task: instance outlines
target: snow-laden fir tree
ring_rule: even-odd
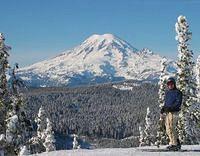
[[[10,47],[5,45],[4,40],[5,42],[5,38],[3,34],[4,33],[0,33],[0,134],[4,134],[5,136],[6,126],[5,120],[6,118],[6,110],[9,102],[8,95],[7,85],[6,72],[8,69],[9,68],[8,59],[9,54],[8,53],[11,48]],[[0,147],[2,145],[1,143]]]
[[[144,138],[145,134],[144,136],[144,131],[142,127],[143,126],[139,126],[139,131],[140,135],[139,142],[139,146],[145,146],[145,142]]]
[[[33,154],[44,152],[45,152],[45,148],[41,139],[36,136],[33,136],[29,141],[29,145],[28,143],[29,147],[30,153]]]
[[[175,25],[175,29],[177,34],[176,39],[178,42],[178,52],[179,52],[177,64],[178,68],[177,79],[177,87],[182,91],[183,95],[183,100],[179,123],[179,135],[180,139],[183,143],[190,144],[192,143],[192,131],[190,123],[190,115],[189,108],[196,100],[196,96],[195,91],[196,85],[195,81],[194,72],[193,52],[189,49],[189,45],[188,41],[192,38],[192,34],[189,30],[189,26],[185,17],[186,16],[179,16],[178,19],[177,23]]]
[[[25,139],[24,139],[26,135],[23,130],[26,130],[27,124],[24,124],[28,121],[24,115],[26,113],[24,113],[22,105],[23,101],[18,89],[20,86],[20,81],[15,77],[16,68],[18,68],[17,64],[12,71],[11,77],[10,79],[11,89],[8,88],[8,83],[6,77],[6,73],[7,69],[9,66],[7,58],[9,57],[8,52],[11,48],[7,46],[4,44],[5,38],[1,32],[0,35],[0,105],[0,132],[3,139],[0,140],[0,148],[3,148],[6,155],[16,155],[19,153],[20,147],[24,145],[25,143]]]
[[[12,112],[17,115],[18,119],[18,131],[17,140],[15,141],[19,142],[18,145],[18,151],[19,151],[21,147],[28,144],[28,141],[30,138],[31,137],[33,128],[32,129],[31,121],[28,119],[24,109],[24,102],[23,95],[21,92],[22,88],[24,89],[25,86],[24,85],[22,80],[16,76],[16,73],[19,67],[17,63],[16,63],[14,67],[11,71],[10,81],[10,89],[12,101],[13,111],[12,109],[9,115],[12,116]],[[16,142],[15,144],[17,145]]]
[[[149,146],[153,144],[154,142],[154,138],[153,138],[154,136],[152,130],[152,126],[153,124],[151,114],[150,109],[151,108],[147,107],[147,111],[145,119],[145,123],[144,136],[145,134],[144,138],[144,142],[146,146],[147,145]]]
[[[5,38],[1,32],[0,34],[0,102],[1,100],[0,112],[1,116],[0,117],[0,134],[1,132],[3,137],[4,135],[3,144],[1,139],[0,149],[1,148],[3,148],[6,155],[12,155],[16,154],[17,150],[17,146],[19,145],[20,141],[21,140],[17,138],[20,138],[19,122],[18,117],[16,113],[19,109],[15,107],[15,101],[16,99],[11,96],[8,91],[8,88],[6,76],[6,72],[9,66],[8,61],[8,56],[9,56],[8,52],[11,48],[7,46],[4,44]]]
[[[192,108],[196,111],[193,111],[194,115],[198,120],[197,126],[200,128],[200,109],[197,109],[200,107],[199,105],[200,101],[200,54],[197,59],[196,68],[196,77],[197,87],[196,91],[197,93],[197,98],[198,106],[197,104],[194,106],[199,107],[195,109],[196,108]],[[200,139],[200,136],[199,137]]]
[[[17,101],[14,101],[16,109],[17,111],[18,109],[17,113],[19,120],[21,135],[21,142],[22,144],[26,144],[27,140],[30,139],[30,138],[32,134],[32,129],[33,131],[32,125],[30,121],[27,117],[26,113],[24,109],[24,104],[23,93],[22,95],[21,90],[25,88],[25,86],[22,80],[16,76],[16,71],[19,67],[17,63],[16,63],[14,67],[11,72],[11,79],[10,77],[11,85],[11,89],[12,97]]]
[[[194,103],[188,108],[187,115],[189,116],[187,121],[186,122],[190,127],[190,129],[191,143],[196,144],[200,144],[200,56],[198,56],[196,64],[195,72],[196,76],[196,85],[197,83],[196,92],[197,100],[195,101],[198,101]]]
[[[45,149],[44,144],[46,135],[45,134],[46,129],[47,125],[46,120],[47,117],[44,109],[42,105],[39,110],[38,114],[35,120],[35,121],[37,125],[37,132],[36,136],[33,136],[29,141],[30,146],[30,150],[31,154],[40,153],[45,151]]]
[[[167,66],[167,59],[164,57],[161,61],[161,73],[159,79],[158,85],[160,86],[159,89],[158,93],[159,97],[158,101],[159,105],[160,109],[161,108],[164,106],[164,102],[166,87],[166,82],[167,74],[166,70]]]
[[[79,135],[73,134],[73,149],[79,149],[80,147],[77,140],[78,136]]]
[[[190,126],[189,129],[189,133],[191,140],[190,139],[191,144],[200,144],[200,103],[195,103],[191,105],[188,109],[188,114],[187,112],[188,118],[189,119],[185,121],[185,124]]]
[[[158,93],[159,97],[158,101],[160,109],[164,106],[164,102],[166,87],[166,80],[168,77],[167,71],[166,70],[167,66],[168,62],[167,64],[167,59],[164,57],[161,62],[161,73],[159,79],[158,86],[159,84],[159,89]],[[160,144],[166,144],[167,140],[167,137],[165,129],[165,121],[164,119],[160,117],[159,119],[158,126],[157,135],[156,137],[157,139],[155,143],[159,148]]]
[[[11,48],[5,45],[4,40],[5,42],[5,38],[3,34],[1,32],[0,35],[0,136],[1,134],[0,143],[0,149],[4,149],[1,151],[6,154],[14,154],[14,152],[10,153],[9,152],[15,150],[13,144],[9,145],[9,139],[11,138],[7,138],[7,133],[6,135],[7,129],[7,128],[11,128],[12,125],[10,123],[8,126],[7,121],[9,120],[7,114],[8,109],[10,109],[11,108],[9,94],[7,84],[6,72],[9,67],[8,60],[9,53],[8,55],[8,53]],[[9,119],[13,122],[15,122],[17,118],[14,117]]]
[[[54,133],[52,128],[52,124],[49,119],[49,118],[46,119],[47,123],[47,126],[45,132],[45,137],[46,135],[44,145],[46,149],[47,152],[56,150],[55,143]]]
[[[200,54],[197,59],[196,66],[196,76],[197,88],[196,89],[197,101],[200,102]]]
[[[47,127],[46,123],[46,119],[47,117],[43,106],[41,106],[39,110],[38,115],[35,121],[36,121],[37,125],[37,133],[38,139],[39,137],[42,141],[43,140],[45,139],[45,135],[46,125]]]
[[[8,144],[7,148],[7,152],[9,153],[14,151],[17,155],[19,152],[21,147],[25,145],[30,137],[30,133],[32,126],[31,128],[30,120],[27,119],[25,113],[23,109],[23,97],[21,93],[20,95],[19,88],[21,87],[22,81],[16,77],[15,72],[16,74],[16,69],[18,69],[18,65],[16,64],[14,68],[12,69],[10,81],[12,88],[11,86],[10,95],[10,105],[7,109],[6,129],[6,140]]]

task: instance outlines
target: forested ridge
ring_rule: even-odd
[[[76,133],[80,135],[89,136],[87,137],[105,138],[122,139],[131,136],[139,136],[138,125],[143,125],[147,107],[150,107],[150,109],[155,115],[155,117],[158,117],[158,102],[157,104],[158,94],[157,96],[158,87],[154,84],[149,84],[147,83],[135,86],[130,83],[129,82],[130,87],[132,85],[133,89],[131,90],[122,90],[114,88],[112,84],[107,84],[87,87],[69,88],[39,88],[31,89],[27,92],[25,92],[26,100],[26,107],[27,113],[32,120],[33,121],[36,116],[39,109],[42,104],[45,109],[48,116],[53,123],[53,128],[55,132],[63,134],[67,134]]]

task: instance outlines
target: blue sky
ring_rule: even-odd
[[[116,0],[5,0],[1,0],[1,7],[0,12],[1,16],[0,25],[0,31],[4,33],[6,37],[6,43],[12,47],[10,60],[11,64],[18,62],[22,67],[57,55],[63,51],[72,48],[94,33],[97,34],[112,33],[127,41],[138,49],[146,47],[161,55],[173,58],[177,58],[177,43],[175,40],[175,33],[174,26],[178,16],[181,14],[186,16],[190,25],[190,29],[193,33],[193,37],[191,42],[191,48],[194,52],[196,56],[200,54],[200,19],[200,4],[199,0]]]

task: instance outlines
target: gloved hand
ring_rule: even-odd
[[[160,114],[160,120],[164,120],[166,115],[167,114],[164,113]]]

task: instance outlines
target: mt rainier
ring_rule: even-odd
[[[129,79],[140,80],[153,80],[157,79],[160,73],[160,62],[162,58],[160,55],[154,53],[148,49],[138,50],[131,45],[125,41],[116,36],[110,34],[98,35],[96,34],[91,36],[82,43],[76,47],[61,54],[55,57],[32,65],[27,67],[22,68],[18,71],[18,75],[27,83],[31,86],[37,87],[42,86],[74,86],[94,84],[110,82],[114,82],[121,81]]]

